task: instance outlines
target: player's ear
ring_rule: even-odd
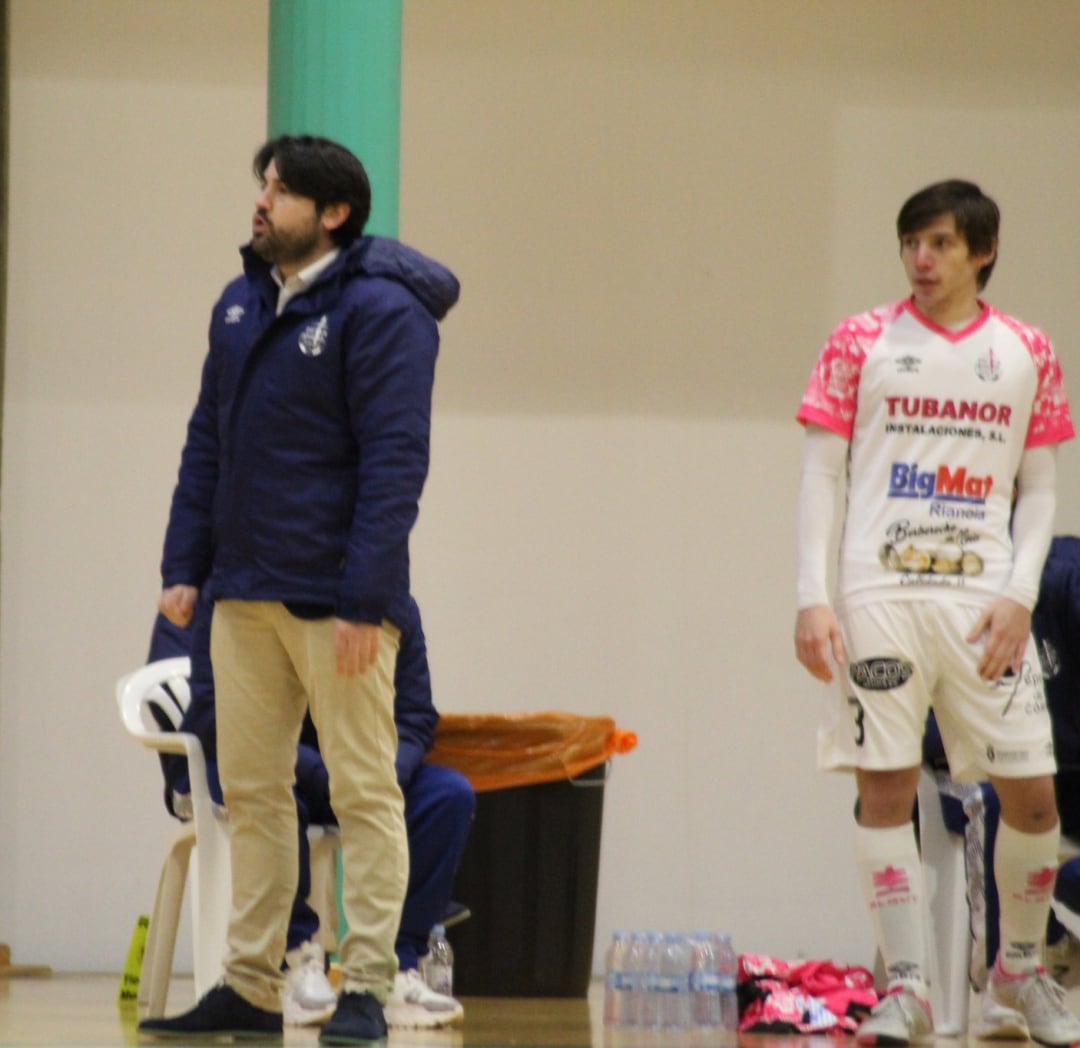
[[[320,222],[324,230],[329,233],[341,226],[349,216],[351,209],[349,204],[342,202],[328,204],[324,207],[320,215]]]

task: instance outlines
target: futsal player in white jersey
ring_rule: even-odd
[[[834,710],[819,732],[819,767],[854,771],[859,799],[856,853],[859,878],[886,968],[889,992],[857,1032],[862,1045],[903,1045],[931,1038],[922,872],[912,820],[927,710],[933,704],[954,778],[990,780],[1000,796],[1002,820],[993,861],[999,877],[1001,948],[981,1005],[980,1036],[1034,1039],[1048,1045],[1080,1045],[1080,1026],[1040,964],[1057,862],[1059,827],[1053,785],[1055,759],[1039,664],[1030,634],[1031,614],[1054,525],[1056,445],[1075,435],[1058,362],[1047,336],[984,303],[979,296],[997,259],[999,214],[996,204],[971,183],[954,180],[931,185],[905,202],[897,219],[900,255],[912,292],[905,300],[847,319],[833,331],[815,365],[797,417],[805,426],[804,460],[798,502],[798,601],[794,646],[800,662],[819,680],[838,682]],[[827,589],[829,552],[841,487],[847,495],[834,602]]]

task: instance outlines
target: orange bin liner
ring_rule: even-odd
[[[442,714],[427,760],[459,771],[469,779],[474,789],[479,792],[571,779],[619,754],[630,752],[637,744],[637,734],[617,728],[612,718],[585,716],[556,711],[534,713],[486,714]]]

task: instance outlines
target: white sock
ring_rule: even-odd
[[[886,969],[889,989],[904,988],[924,999],[928,996],[928,969],[925,933],[923,872],[912,823],[900,827],[881,829],[856,827],[856,861],[860,883]]]
[[[1042,949],[1057,870],[1060,828],[1035,834],[1024,833],[1007,826],[1002,820],[998,827],[994,853],[994,871],[998,889],[1000,913],[1000,941],[997,969],[1006,975],[1022,975],[1035,971],[1041,963]]]

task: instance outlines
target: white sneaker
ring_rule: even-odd
[[[1064,1005],[1064,991],[1041,969],[1025,977],[1013,979],[1002,979],[996,971],[992,973],[983,996],[978,1036],[987,1039],[1031,1039],[1055,1048],[1080,1044],[1080,1022]]]
[[[441,1028],[457,1024],[463,1019],[464,1011],[462,1005],[452,997],[430,990],[417,969],[411,969],[396,973],[393,989],[385,1005],[384,1012],[388,1027],[402,1029]]]
[[[869,1018],[861,1024],[856,1034],[856,1044],[870,1046],[903,1046],[929,1041],[933,1036],[933,1025],[929,1005],[909,990],[901,989],[889,992],[874,1008]]]
[[[1080,941],[1070,932],[1066,930],[1055,944],[1045,946],[1046,968],[1055,982],[1067,990],[1080,985]]]
[[[285,1024],[293,1026],[322,1025],[332,1016],[337,1004],[337,996],[327,977],[325,967],[325,957],[322,947],[316,943],[307,942],[286,954],[286,983],[283,1001],[283,1019]]]

